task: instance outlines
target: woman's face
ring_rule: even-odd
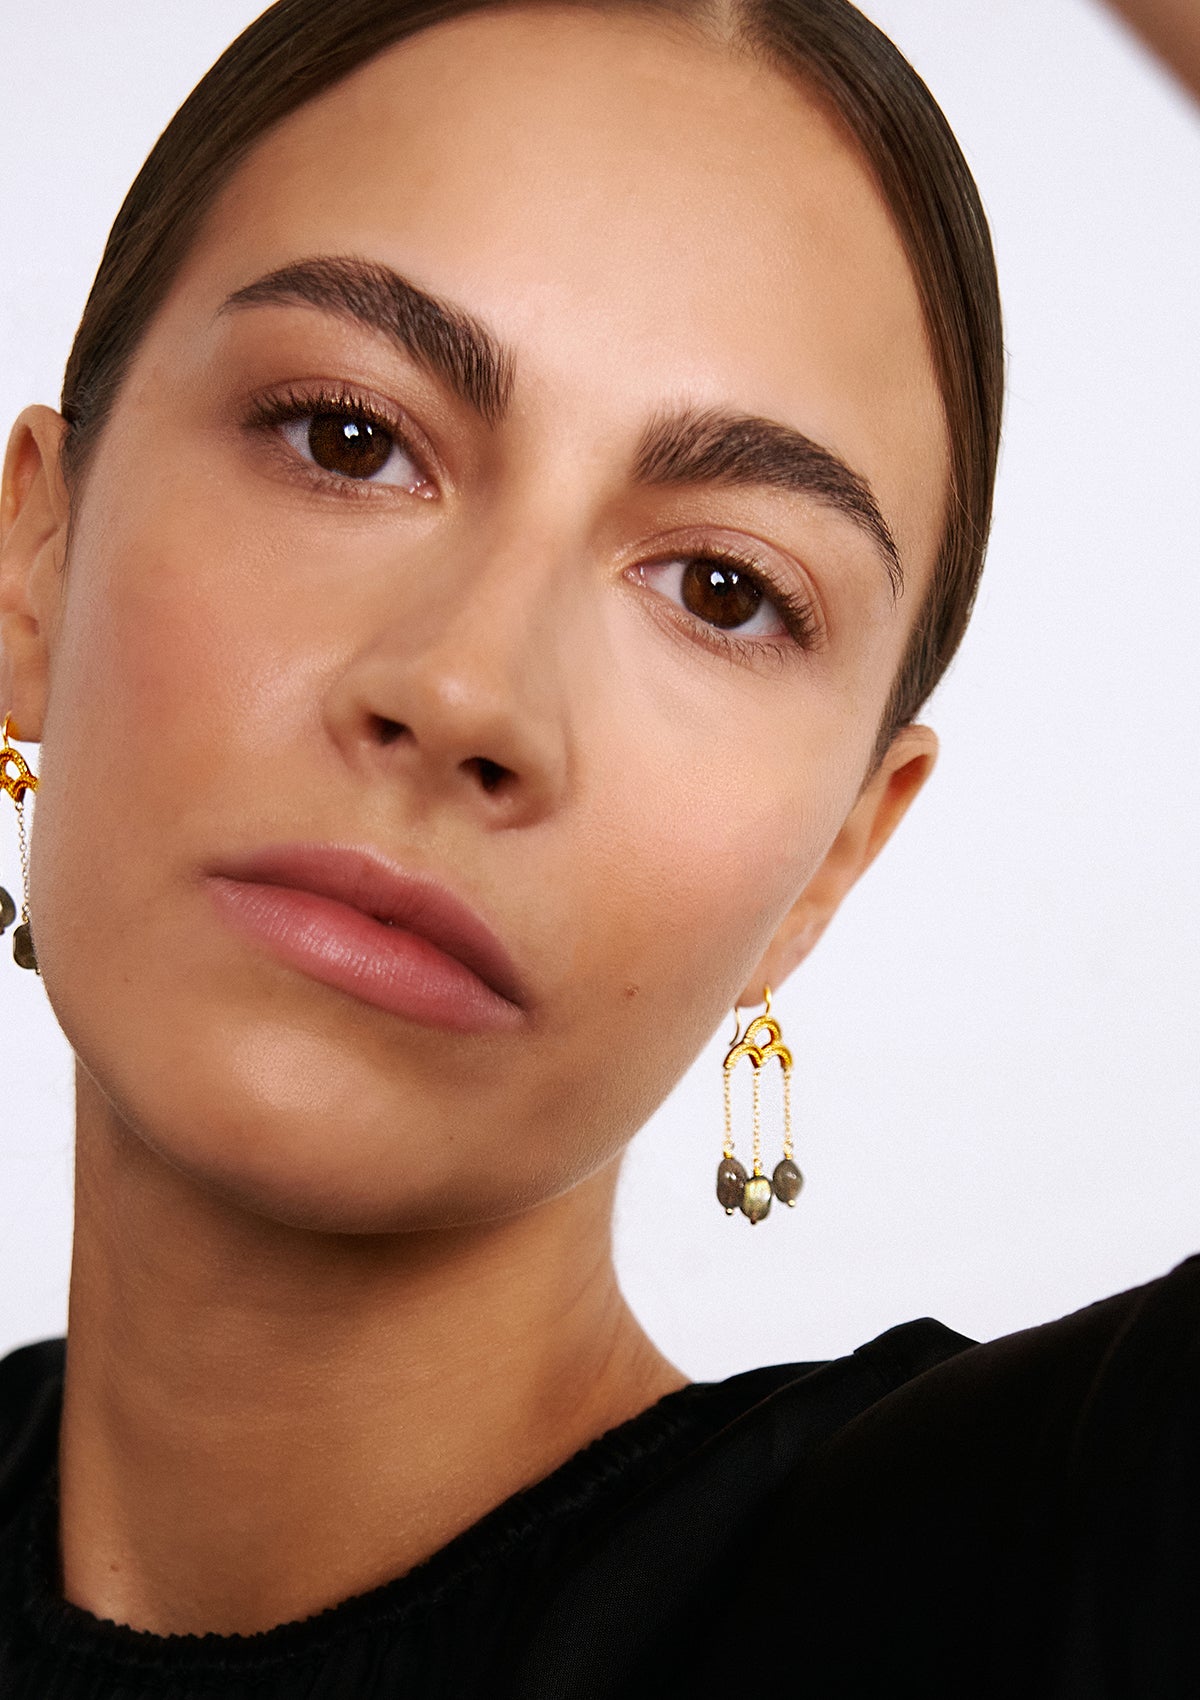
[[[825,859],[859,797],[889,689],[933,566],[946,486],[944,428],[914,285],[879,193],[833,121],[785,77],[681,27],[583,9],[485,14],[435,28],[389,52],[289,119],[254,152],[223,194],[137,353],[76,502],[69,564],[60,577],[64,527],[30,561],[26,587],[45,667],[10,660],[7,705],[41,750],[31,910],[47,992],[82,1065],[81,1084],[174,1165],[277,1220],[358,1232],[497,1217],[556,1194],[612,1159],[693,1058],[779,935],[769,966],[788,966],[856,870],[854,846]],[[237,922],[216,872],[264,846],[298,842],[362,847],[466,903],[504,943],[520,985],[513,1003],[467,980],[460,998],[411,996],[397,1012],[318,979]],[[929,751],[917,733],[872,782],[867,800],[900,796],[899,757]],[[873,500],[895,543],[907,586],[899,599]],[[11,530],[9,572],[32,527]]]

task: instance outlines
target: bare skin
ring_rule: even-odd
[[[907,726],[873,769],[875,732],[936,552],[947,492],[944,427],[915,290],[883,202],[841,133],[806,94],[763,65],[684,29],[584,11],[487,14],[428,31],[360,71],[264,141],[230,183],[140,348],[81,490],[62,484],[57,414],[32,408],[12,433],[0,509],[0,702],[39,751],[31,907],[46,991],[77,1056],[77,1213],[61,1448],[63,1591],[83,1608],[148,1631],[249,1633],[306,1615],[403,1571],[601,1432],[685,1383],[624,1306],[613,1272],[608,1221],[621,1152],[730,1009],[795,968],[903,815],[936,758],[933,732]],[[486,916],[516,958],[527,993],[513,1030],[479,1036],[398,1019],[283,966],[224,927],[206,889],[213,858],[283,837],[367,844],[449,886]],[[307,304],[222,305],[277,268],[329,254],[366,257],[485,322],[516,357],[511,408],[489,422],[379,333]],[[645,482],[634,471],[648,421],[681,405],[762,415],[822,443],[868,482],[896,542],[908,585],[896,599],[877,538],[821,500],[762,484]],[[313,468],[296,433],[246,422],[248,405],[319,381],[377,398],[412,426],[425,459],[366,491]],[[678,560],[731,544],[753,554],[773,593],[733,646],[680,600]],[[816,612],[803,644],[774,606],[803,596]]]
[[[1109,4],[1131,25],[1195,95],[1200,99],[1200,7],[1195,0],[1109,0]]]

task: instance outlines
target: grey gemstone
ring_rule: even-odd
[[[13,938],[13,956],[19,967],[39,972],[36,954],[29,924],[24,923],[16,929]]]
[[[718,1168],[716,1192],[719,1201],[729,1214],[741,1204],[743,1192],[747,1179],[747,1172],[741,1163],[735,1158],[723,1158]]]
[[[803,1176],[795,1163],[789,1159],[783,1159],[775,1167],[772,1178],[772,1187],[775,1195],[782,1203],[793,1204],[803,1185]]]
[[[15,903],[8,891],[0,886],[0,934],[6,931],[16,918],[17,911]]]
[[[770,1211],[772,1195],[771,1183],[766,1175],[750,1177],[745,1184],[741,1201],[741,1208],[752,1224],[758,1223]]]

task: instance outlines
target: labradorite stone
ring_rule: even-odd
[[[17,913],[15,903],[8,891],[0,886],[0,934],[7,930],[15,919]]]
[[[719,1202],[730,1215],[741,1203],[743,1192],[747,1179],[747,1172],[741,1163],[735,1158],[723,1158],[718,1168],[716,1189]]]
[[[770,1180],[764,1175],[749,1178],[744,1187],[740,1207],[753,1225],[764,1217],[770,1210],[772,1195]]]
[[[803,1176],[795,1163],[789,1159],[783,1159],[775,1167],[772,1178],[772,1188],[776,1197],[782,1202],[793,1205],[803,1185]]]
[[[22,968],[38,971],[38,965],[30,927],[27,923],[23,923],[13,934],[13,954],[15,962]]]

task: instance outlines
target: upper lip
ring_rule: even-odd
[[[213,871],[238,880],[290,887],[328,897],[424,938],[468,967],[495,992],[513,1004],[524,1005],[525,995],[515,965],[500,940],[474,911],[433,879],[404,872],[372,849],[310,843],[270,845],[222,864]]]

